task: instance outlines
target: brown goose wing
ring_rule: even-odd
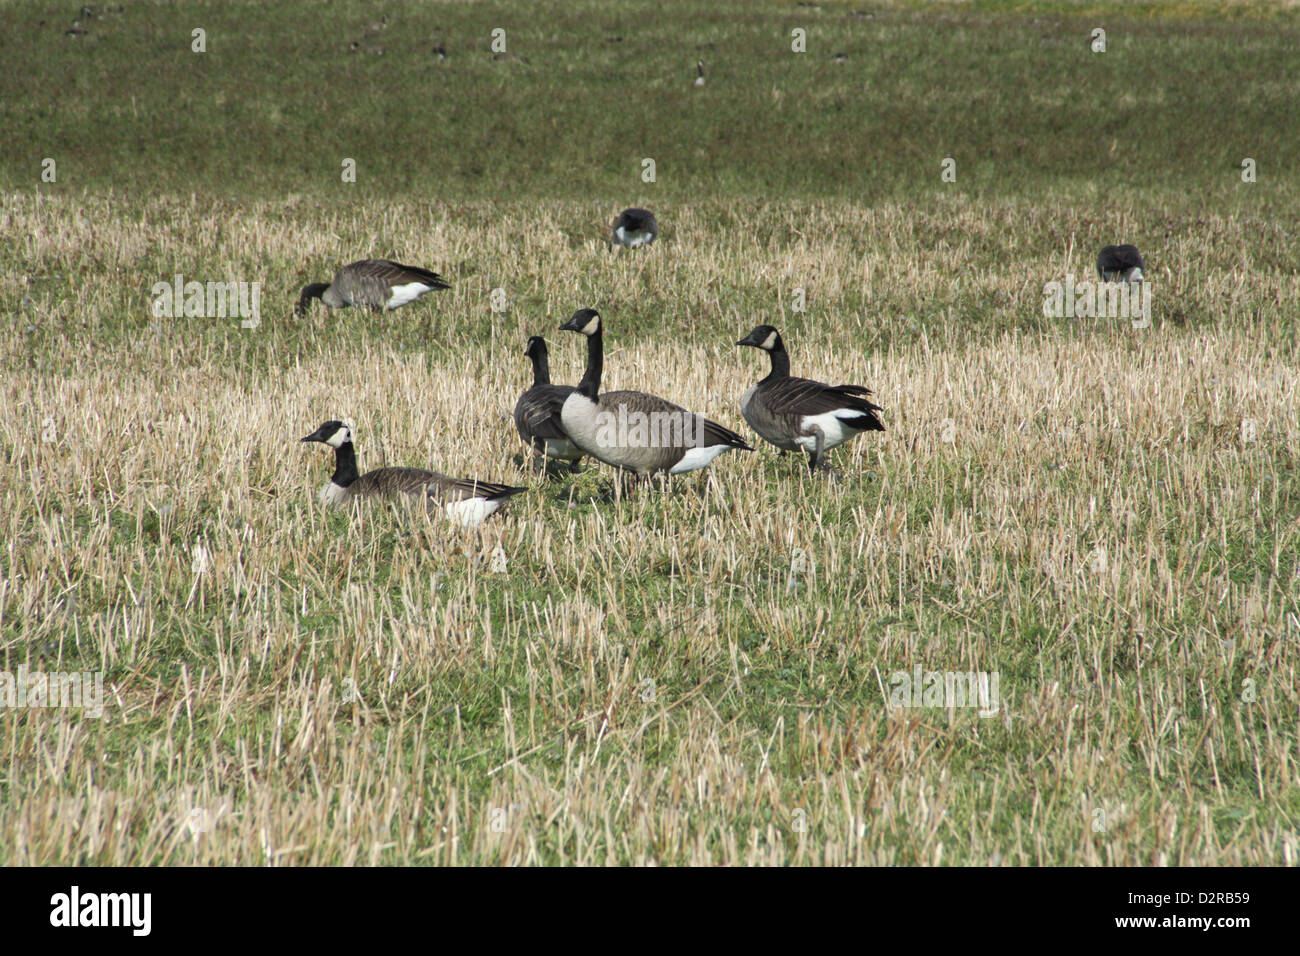
[[[849,410],[869,414],[882,409],[865,397],[871,394],[870,389],[857,385],[832,386],[818,381],[794,377],[786,377],[759,386],[759,394],[764,404],[773,415],[815,415],[842,410]]]
[[[753,450],[740,435],[716,422],[707,419],[667,400],[645,393],[633,391],[615,391],[601,394],[599,402],[603,409],[614,409],[624,404],[630,413],[635,412],[651,415],[657,413],[683,416],[682,429],[688,436],[695,433],[686,429],[699,427],[703,428],[702,441],[690,443],[704,447],[722,444],[745,450]],[[665,461],[669,457],[676,463],[679,450],[668,448],[659,450],[665,451]]]
[[[527,488],[474,479],[452,479],[446,476],[439,476],[443,483],[436,500],[441,501],[458,501],[474,498],[482,498],[489,501],[512,496],[524,492]]]
[[[394,286],[418,282],[424,283],[439,289],[450,288],[450,284],[435,272],[421,267],[405,265],[388,259],[372,259],[353,264],[360,267],[359,274],[373,276]]]
[[[440,473],[423,469],[399,467],[375,469],[359,477],[354,484],[355,494],[394,497],[405,495],[421,497],[437,503],[480,497],[490,500],[523,492],[525,488],[472,479],[455,479]]]
[[[521,436],[526,440],[535,439],[569,439],[561,424],[561,412],[564,401],[575,389],[571,386],[539,385],[531,388],[520,397],[515,410],[515,421]]]
[[[428,270],[417,267],[407,266],[387,259],[370,259],[354,262],[340,269],[336,275],[334,285],[339,292],[351,305],[381,311],[388,303],[393,287],[419,282],[440,289],[451,287],[440,276]]]

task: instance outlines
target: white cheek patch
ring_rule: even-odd
[[[777,335],[776,331],[770,333],[762,345],[762,348],[766,350],[771,350],[774,348]]]
[[[350,429],[345,426],[336,430],[330,437],[325,440],[327,444],[336,449],[340,448],[344,444],[352,440]]]
[[[583,334],[589,336],[594,335],[599,328],[599,317],[593,317],[583,329]]]

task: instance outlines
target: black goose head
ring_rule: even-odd
[[[601,320],[599,314],[593,309],[587,308],[576,311],[569,321],[560,327],[560,331],[574,331],[589,337],[594,335],[601,331]]]
[[[524,354],[527,358],[534,359],[538,357],[545,357],[547,353],[547,347],[544,338],[540,336],[531,336],[527,341],[527,343]]]
[[[321,298],[323,294],[329,287],[329,283],[313,283],[307,285],[302,289],[299,301],[296,307],[295,312],[298,316],[302,316],[306,314],[310,306],[311,299],[316,298]]]
[[[331,420],[324,423],[313,433],[302,438],[300,442],[318,442],[326,444],[337,450],[345,445],[351,445],[353,437],[350,427],[338,420]]]
[[[769,325],[758,325],[748,335],[737,342],[737,346],[749,346],[765,350],[770,352],[782,349],[783,345],[779,332],[773,327]]]

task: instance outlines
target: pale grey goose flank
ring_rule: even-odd
[[[857,385],[832,386],[822,382],[790,376],[789,357],[778,330],[769,325],[759,325],[736,344],[765,350],[771,358],[771,373],[745,392],[741,400],[741,411],[746,421],[765,440],[783,450],[803,450],[808,453],[810,470],[823,468],[826,452],[864,431],[884,431],[884,426],[875,413],[883,409],[866,399],[871,389]]]
[[[302,442],[320,442],[333,448],[335,453],[335,470],[330,480],[321,490],[320,501],[327,506],[343,506],[362,498],[416,499],[431,508],[440,507],[454,523],[470,526],[477,525],[504,506],[508,498],[528,489],[472,479],[454,479],[439,473],[418,468],[390,467],[373,470],[360,476],[358,472],[351,428],[340,421],[332,420],[324,423],[313,433],[301,439]]]
[[[612,226],[613,244],[631,248],[652,244],[657,237],[658,231],[657,221],[652,213],[647,210],[633,207],[623,210]]]
[[[329,308],[355,306],[373,311],[394,310],[419,298],[430,291],[450,288],[449,284],[436,273],[423,268],[405,265],[386,259],[367,259],[351,263],[338,269],[332,283],[314,283],[306,285],[302,290],[296,312],[303,316],[309,308],[311,299],[318,298]]]
[[[1098,256],[1097,269],[1099,276],[1104,282],[1143,282],[1143,260],[1136,246],[1129,244],[1109,245],[1102,248]]]
[[[704,468],[719,455],[732,449],[753,450],[740,435],[662,398],[636,391],[599,392],[603,368],[603,335],[601,318],[594,309],[581,309],[560,330],[571,331],[587,336],[588,364],[579,385],[565,400],[561,410],[561,423],[570,440],[585,453],[642,478],[657,473],[677,474]]]
[[[544,456],[569,462],[570,471],[576,474],[580,471],[579,463],[584,453],[566,436],[561,419],[561,410],[565,400],[576,389],[572,386],[550,384],[548,352],[544,337],[532,336],[528,340],[524,355],[532,361],[534,379],[532,386],[520,395],[514,410],[514,419],[520,438],[532,449],[535,465],[544,470]]]

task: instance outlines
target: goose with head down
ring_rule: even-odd
[[[428,292],[450,288],[449,284],[435,272],[385,259],[367,259],[351,263],[337,270],[332,283],[311,283],[302,289],[296,311],[297,315],[305,315],[313,298],[319,299],[329,308],[359,307],[372,311],[391,311],[416,300]]]

